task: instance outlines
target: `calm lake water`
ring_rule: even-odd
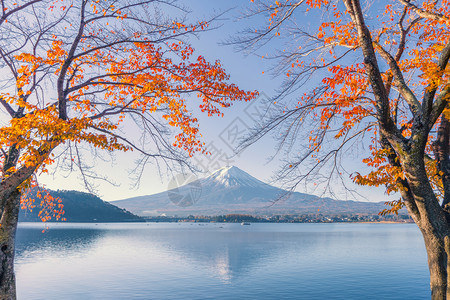
[[[253,224],[247,227],[236,224],[145,223],[141,224],[51,224],[46,232],[42,233],[43,223],[21,223],[19,227],[17,237],[16,268],[18,299],[234,299],[429,299],[429,277],[424,246],[419,230],[412,224]]]

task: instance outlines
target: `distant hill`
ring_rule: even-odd
[[[279,200],[281,195],[286,195],[286,191],[267,184],[255,178],[237,167],[233,166],[217,170],[209,176],[158,194],[131,198],[112,202],[113,204],[126,209],[140,216],[154,216],[165,214],[169,216],[206,215],[244,214],[261,215],[288,214],[315,214],[320,213],[332,215],[345,214],[356,214],[361,213],[376,214],[387,207],[381,202],[342,201],[329,198],[323,198],[313,195],[295,192],[284,199]]]
[[[50,191],[50,193],[54,198],[59,197],[62,201],[65,213],[64,216],[67,222],[136,222],[143,221],[141,218],[122,208],[120,208],[105,201],[94,195],[87,193],[76,191],[71,191],[59,190],[57,191]],[[20,210],[19,217],[19,222],[30,222],[41,221],[38,215],[40,209],[36,206],[31,213],[29,210]],[[57,221],[53,219],[50,221]]]

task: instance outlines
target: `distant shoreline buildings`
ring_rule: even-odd
[[[354,214],[332,215],[317,214],[297,215],[285,215],[263,216],[256,216],[244,214],[227,214],[229,215],[209,216],[194,216],[192,215],[187,217],[167,216],[155,216],[143,218],[147,222],[212,222],[235,223],[247,222],[256,223],[359,223],[363,222],[372,223],[413,223],[413,220],[405,214],[380,216],[371,214]]]

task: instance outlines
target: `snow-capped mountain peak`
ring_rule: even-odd
[[[231,166],[229,167],[224,167],[217,170],[207,177],[206,176],[205,181],[212,181],[220,184],[226,187],[238,186],[257,187],[267,187],[267,184],[257,179],[235,166]]]
[[[297,193],[292,193],[289,197],[279,201],[281,195],[286,194],[284,190],[267,184],[255,178],[238,168],[233,166],[219,169],[209,176],[161,193],[116,201],[114,204],[143,216],[164,214],[181,216],[194,215],[209,215],[242,214],[307,214],[316,213],[319,208],[321,212],[334,213],[341,213],[364,212],[377,213],[384,208],[384,203],[371,203],[348,201],[340,201],[327,198],[322,198],[312,195]]]

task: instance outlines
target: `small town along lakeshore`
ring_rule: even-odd
[[[240,223],[244,222],[259,223],[412,223],[413,221],[409,216],[404,214],[394,215],[387,215],[383,216],[370,214],[366,215],[353,214],[345,215],[327,215],[319,214],[297,215],[285,215],[263,216],[257,216],[242,214],[226,214],[228,215],[210,216],[197,216],[191,215],[186,217],[170,216],[158,216],[144,217],[145,222],[199,222],[212,223],[216,222],[225,223]]]

